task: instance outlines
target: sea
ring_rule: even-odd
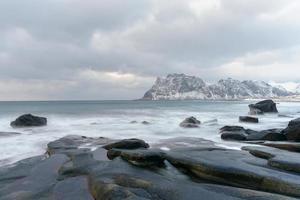
[[[260,130],[274,128],[282,128],[286,127],[289,121],[300,116],[300,102],[279,102],[277,106],[280,114],[266,114],[259,117],[259,124],[240,123],[238,119],[239,116],[247,115],[249,110],[248,105],[255,101],[198,101],[194,100],[188,101],[143,101],[117,100],[115,101],[34,101],[12,102],[0,102],[0,166],[11,164],[19,160],[45,153],[47,144],[51,141],[55,140],[67,135],[78,135],[92,137],[106,137],[114,139],[136,138],[143,139],[149,143],[154,144],[164,139],[179,137],[189,137],[202,138],[216,142],[218,145],[226,148],[239,149],[242,144],[237,142],[222,141],[218,130],[225,125],[237,125],[256,130]],[[48,125],[43,127],[29,128],[12,128],[9,123],[14,120],[19,116],[27,113],[47,117],[48,121]],[[178,123],[191,116],[195,117],[202,122],[199,128],[181,128]],[[13,134],[8,136],[2,132],[17,132],[21,134]],[[144,121],[150,122],[146,125],[140,122]],[[138,123],[130,123],[135,120]]]

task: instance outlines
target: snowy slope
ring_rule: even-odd
[[[154,84],[151,89],[146,92],[143,99],[148,100],[171,100],[198,99],[211,99],[228,100],[256,98],[262,98],[283,97],[292,95],[293,93],[289,92],[285,89],[281,87],[274,87],[269,84],[262,81],[250,81],[252,80],[243,81],[235,80],[230,78],[221,80],[214,84],[208,84],[204,82],[201,78],[193,76],[189,76],[184,74],[170,74],[165,77],[159,77]]]

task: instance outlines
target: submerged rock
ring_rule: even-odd
[[[265,101],[261,101],[255,104],[250,104],[249,107],[250,111],[249,114],[253,115],[257,114],[270,113],[278,113],[277,106],[276,108],[276,103],[274,101],[270,100],[263,100]]]
[[[21,135],[21,133],[15,132],[0,132],[0,137],[8,137],[12,136]]]
[[[108,144],[102,147],[105,149],[108,150],[115,148],[118,149],[132,149],[145,148],[149,148],[149,144],[142,140],[133,138],[134,139],[125,139],[114,143]]]
[[[200,127],[198,126],[202,123],[194,117],[193,116],[188,118],[187,118],[182,122],[180,124],[181,127],[188,128],[195,128]]]
[[[259,122],[258,118],[254,117],[246,116],[240,116],[239,119],[240,122],[245,122],[254,123],[258,123]]]
[[[9,124],[13,127],[28,127],[39,126],[43,126],[47,125],[47,118],[43,117],[35,116],[30,114],[26,114],[19,117],[14,121]]]
[[[150,125],[151,123],[147,121],[142,121],[141,123],[144,125]]]
[[[297,118],[297,119],[290,121],[287,128],[283,130],[283,132],[286,136],[287,140],[296,141],[300,141],[300,118]]]

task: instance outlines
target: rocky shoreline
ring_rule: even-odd
[[[256,131],[234,126],[227,126],[222,128],[220,138],[234,140],[244,144],[241,150],[226,149],[211,141],[199,138],[183,137],[162,140],[158,143],[150,145],[145,141],[134,138],[119,140],[101,137],[94,138],[83,136],[70,135],[48,143],[46,154],[19,161],[12,165],[0,168],[0,200],[30,200],[34,199],[43,200],[67,200],[138,199],[144,200],[149,199],[166,200],[203,199],[207,200],[224,199],[271,199],[300,199],[300,145],[299,141],[300,131],[300,119],[293,119],[285,129],[273,129],[262,131]],[[47,125],[45,119],[30,115],[26,115],[17,119],[19,126],[29,125],[34,126]],[[201,122],[193,117],[184,120],[180,125],[185,128],[201,128]],[[271,111],[251,104],[250,111],[255,107],[255,113],[260,114],[267,112],[276,112],[273,106]],[[35,123],[35,119],[42,123]]]

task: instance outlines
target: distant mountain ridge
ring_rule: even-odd
[[[282,87],[271,86],[271,85],[263,81],[256,81],[250,80],[242,81],[231,79],[232,78],[218,80],[218,82],[213,84],[209,84],[205,82],[200,78],[195,76],[190,76],[183,74],[170,74],[165,77],[158,77],[151,89],[147,91],[142,99],[147,100],[185,100],[189,99],[202,100],[208,99],[217,100],[231,100],[248,99],[269,98],[284,97],[294,95],[294,93],[288,91]]]

